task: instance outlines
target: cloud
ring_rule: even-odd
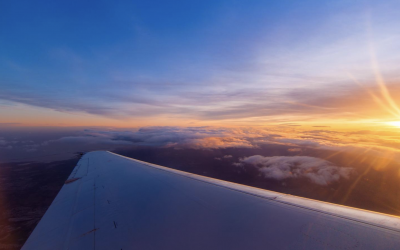
[[[242,99],[240,95],[223,98],[225,104],[217,103],[212,108],[197,112],[201,119],[212,120],[237,119],[243,119],[255,117],[270,117],[295,116],[295,121],[302,121],[311,118],[317,118],[322,120],[339,118],[342,119],[352,119],[356,120],[365,117],[372,117],[375,119],[384,119],[393,118],[394,111],[389,107],[387,98],[383,97],[379,86],[371,79],[358,84],[349,79],[344,79],[340,84],[336,83],[323,85],[312,89],[308,88],[303,89],[295,88],[285,91],[254,89],[242,90],[248,93]],[[400,95],[400,88],[397,80],[391,80],[386,85],[387,89],[394,100],[399,99]],[[282,125],[295,127],[299,125],[287,123]],[[206,93],[201,100],[206,100],[210,98]],[[279,92],[274,95],[270,92]]]
[[[221,160],[226,159],[224,160],[230,159],[234,156],[231,155],[225,155],[221,158],[222,157],[215,157],[216,160]]]
[[[275,144],[287,146],[289,152],[305,152],[304,149],[318,149],[334,151],[361,152],[368,148],[369,153],[385,154],[389,151],[394,152],[399,152],[400,144],[398,140],[400,137],[400,133],[394,133],[359,131],[355,131],[343,132],[331,130],[307,130],[299,128],[286,127],[251,128],[206,127],[145,127],[138,129],[125,131],[117,130],[106,130],[88,129],[84,130],[84,134],[78,138],[69,138],[68,140],[74,140],[101,141],[110,144],[128,144],[142,146],[184,148],[227,148],[231,147],[242,148],[255,148],[267,144]]]
[[[257,167],[264,177],[279,180],[291,178],[305,178],[319,185],[327,185],[343,178],[345,179],[349,178],[353,169],[346,167],[339,167],[328,161],[318,158],[306,156],[278,156],[266,157],[258,155],[251,156],[241,159],[240,162],[235,164],[235,166],[240,166],[251,165]]]
[[[0,126],[12,126],[19,125],[22,123],[0,123]]]
[[[149,117],[164,114],[168,108],[172,113],[183,112],[176,108],[171,108],[166,103],[163,107],[155,100],[144,100],[140,97],[136,98],[135,97],[125,98],[122,96],[119,98],[100,93],[96,94],[96,90],[93,90],[92,93],[87,93],[82,96],[74,96],[74,102],[71,102],[71,96],[59,96],[61,91],[55,91],[48,95],[44,96],[40,94],[36,94],[32,91],[28,93],[23,92],[23,93],[12,91],[5,92],[0,93],[0,100],[6,100],[15,103],[21,103],[32,106],[46,108],[61,112],[81,112],[108,117],[122,120],[131,117]],[[121,103],[135,105],[134,109],[121,107]],[[98,96],[97,98],[93,97],[90,101],[86,100],[88,95]],[[3,123],[9,126],[18,125],[17,123]],[[111,103],[114,105],[109,105]]]
[[[146,127],[138,129],[137,131],[106,131],[88,130],[84,131],[89,135],[105,138],[106,137],[111,140],[120,141],[128,141],[134,145],[145,146],[150,146],[173,147],[177,148],[181,147],[198,148],[216,148],[239,147],[254,147],[254,145],[245,138],[234,136],[232,136],[232,130],[227,128],[199,127]]]
[[[0,138],[0,147],[4,148],[12,143],[16,153],[18,149],[31,152],[50,151],[56,148],[66,152],[101,150],[111,150],[122,147],[134,147],[138,146],[179,148],[205,149],[228,148],[256,148],[261,149],[265,146],[279,145],[280,155],[284,152],[291,154],[298,152],[297,154],[306,155],[316,149],[334,152],[356,153],[354,155],[361,155],[366,153],[400,160],[399,150],[400,146],[400,132],[370,131],[345,131],[323,130],[308,130],[304,128],[283,126],[270,126],[266,128],[255,127],[230,128],[224,127],[145,127],[127,130],[111,128],[96,128],[77,130],[67,132],[34,142],[30,140],[20,140],[16,142],[14,137]],[[225,155],[221,159],[229,159],[229,155]]]
[[[113,136],[108,137],[104,136],[96,136],[85,134],[87,135],[75,136],[68,136],[62,137],[58,139],[46,141],[39,145],[43,148],[62,148],[66,150],[74,152],[81,151],[104,150],[112,150],[118,147],[128,146],[132,146],[133,144],[132,142],[124,140],[118,140],[112,137]],[[37,148],[34,149],[37,150]]]
[[[251,85],[245,88],[224,88],[215,90],[208,86],[207,90],[177,90],[173,92],[168,92],[162,97],[156,91],[147,93],[142,95],[130,90],[115,93],[112,89],[103,90],[99,89],[82,90],[82,96],[73,96],[74,102],[70,102],[72,96],[59,96],[58,92],[67,93],[67,91],[55,91],[50,95],[44,96],[33,91],[25,92],[10,90],[5,90],[0,95],[0,99],[12,102],[47,108],[63,112],[83,112],[122,120],[125,119],[151,117],[159,117],[167,115],[186,120],[191,119],[199,121],[216,121],[233,119],[268,118],[274,117],[277,119],[281,117],[294,116],[297,122],[315,118],[323,120],[336,118],[357,120],[361,117],[372,117],[378,119],[385,119],[393,117],[393,111],[388,107],[387,100],[381,96],[381,92],[372,79],[365,80],[362,84],[357,85],[350,79],[342,79],[341,83],[326,83],[312,88],[298,88],[294,87],[288,90],[279,89],[275,87],[264,88]],[[400,88],[397,81],[393,80],[386,85],[394,101],[400,97]],[[283,126],[295,127],[301,125],[288,123]],[[214,81],[211,86],[223,84]],[[90,100],[86,96],[91,96]]]

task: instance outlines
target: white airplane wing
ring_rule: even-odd
[[[144,162],[103,151],[96,151],[84,155],[39,223],[23,247],[22,250],[88,249],[105,250],[151,250],[155,249],[188,250],[205,249],[209,250],[264,249],[400,249],[400,218],[392,216],[321,202],[232,183],[175,170]]]

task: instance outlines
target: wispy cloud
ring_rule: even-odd
[[[157,117],[161,115],[184,119],[190,119],[200,121],[215,121],[248,119],[255,118],[293,117],[291,121],[302,122],[314,119],[316,124],[322,121],[340,119],[352,121],[362,120],[397,119],[390,110],[384,109],[371,97],[371,93],[375,93],[375,97],[380,95],[380,88],[368,82],[362,87],[348,82],[347,84],[326,86],[312,89],[302,89],[282,90],[277,93],[271,93],[267,90],[253,89],[244,89],[240,92],[234,91],[225,91],[210,93],[192,93],[178,92],[179,95],[159,98],[149,96],[144,98],[139,96],[128,96],[118,93],[99,95],[95,92],[86,96],[80,95],[73,97],[74,101],[66,97],[36,95],[31,93],[19,94],[5,91],[0,95],[1,99],[52,109],[64,112],[84,112],[119,119]],[[386,86],[395,101],[400,96],[400,86],[394,82]]]

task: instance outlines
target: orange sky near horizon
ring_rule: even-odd
[[[236,119],[212,120],[205,120],[187,119],[184,117],[174,117],[167,114],[153,117],[135,118],[126,118],[120,119],[74,111],[75,112],[59,111],[46,108],[37,107],[21,104],[14,106],[10,106],[2,107],[0,114],[1,117],[0,122],[4,126],[33,127],[53,126],[56,127],[87,127],[85,126],[127,128],[153,126],[181,126],[185,127],[200,126],[243,127],[241,126],[259,127],[278,126],[282,125],[289,126],[300,126],[305,129],[316,129],[355,130],[372,129],[383,130],[396,130],[400,129],[400,120],[386,116],[379,119],[364,118],[356,116],[352,117],[334,117],[330,118],[326,117],[300,116],[280,115],[264,117],[256,117]]]

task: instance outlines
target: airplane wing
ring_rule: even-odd
[[[22,250],[53,250],[57,249],[136,250],[171,249],[176,250],[219,249],[314,249],[400,249],[400,218],[391,216],[259,189],[175,170],[129,158],[105,151],[96,151],[84,155],[79,162],[55,199],[23,247]]]

